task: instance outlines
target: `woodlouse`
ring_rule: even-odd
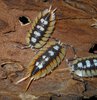
[[[17,84],[21,82],[30,77],[30,80],[26,88],[26,90],[27,90],[32,80],[36,80],[40,78],[45,76],[51,72],[61,63],[64,58],[66,54],[66,51],[67,47],[72,47],[69,45],[67,45],[59,41],[53,41],[49,42],[42,48],[38,52],[33,58],[33,59],[30,64],[29,64],[27,68],[27,72],[26,77],[25,77],[15,83]]]
[[[37,18],[33,21],[32,26],[32,28],[30,30],[27,34],[26,40],[27,42],[27,46],[23,47],[25,48],[30,47],[33,49],[39,49],[45,45],[51,36],[54,30],[56,21],[55,20],[55,14],[56,8],[53,10],[51,10],[51,5],[49,9],[45,9],[45,10],[39,13],[38,17],[35,17]]]
[[[76,59],[72,61],[72,62],[71,64],[68,60],[68,65],[72,68],[70,68],[72,73],[80,77],[90,77],[97,76],[97,55],[93,55],[93,56],[78,58],[76,58]]]

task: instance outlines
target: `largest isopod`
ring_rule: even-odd
[[[53,31],[55,27],[55,21],[56,23],[55,18],[55,14],[56,8],[53,10],[51,10],[51,5],[49,9],[45,9],[45,10],[39,13],[38,17],[35,17],[37,18],[33,21],[32,26],[32,27],[28,33],[26,38],[28,47],[31,47],[33,49],[38,49],[44,46],[47,42],[51,36]]]
[[[28,89],[29,85],[30,84],[32,80],[36,80],[40,78],[45,76],[51,72],[61,63],[64,58],[66,54],[66,48],[70,45],[66,45],[59,41],[50,41],[52,42],[48,42],[48,44],[47,44],[42,48],[40,50],[33,58],[33,59],[29,65],[28,65],[27,69],[27,73],[25,77],[18,81],[17,81],[16,85],[17,84],[30,77],[30,80],[26,88],[26,90]]]

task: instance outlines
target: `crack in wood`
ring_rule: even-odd
[[[73,7],[74,8],[79,9],[89,14],[96,14],[97,12],[97,11],[94,6],[88,4],[80,0],[81,1],[75,0],[63,0],[65,3]]]

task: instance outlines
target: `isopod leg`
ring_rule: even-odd
[[[21,43],[18,43],[18,45],[16,47],[20,49],[27,49],[31,47],[30,45],[26,45]]]
[[[81,82],[85,82],[84,79],[78,76],[71,72],[71,78],[73,79]]]
[[[34,47],[30,45],[27,45],[19,43],[19,45],[15,46],[18,48],[24,50],[22,49],[27,49],[31,48],[33,51],[34,52],[37,50],[35,49],[34,48]]]
[[[51,38],[51,39],[57,42],[61,41],[60,40],[54,37]]]
[[[72,51],[74,55],[73,59],[79,58],[78,57],[76,52],[76,48],[74,46],[66,44],[63,44],[65,48],[70,48]]]

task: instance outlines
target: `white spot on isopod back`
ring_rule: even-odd
[[[48,61],[49,59],[49,57],[45,58],[45,61]]]
[[[84,65],[80,62],[76,65],[80,68],[84,67],[82,66]]]
[[[47,22],[46,20],[42,18],[40,21],[42,22],[40,23],[44,23],[42,24],[46,25],[48,24],[48,20]]]
[[[37,40],[35,39],[37,38],[32,37],[31,40],[34,44]]]
[[[45,56],[44,54],[42,57],[43,59],[47,57]]]
[[[59,46],[57,45],[53,47],[55,50],[59,50]]]
[[[88,69],[91,65],[91,64],[89,60],[86,60],[86,67],[88,67]]]
[[[93,59],[94,65],[97,66],[97,59]]]
[[[43,63],[40,63],[38,66],[39,69],[42,69],[43,67]]]
[[[41,34],[39,32],[35,31],[34,30],[34,34],[37,36],[41,36]]]
[[[39,62],[35,62],[37,63],[34,65],[38,66],[39,64]]]
[[[42,26],[38,25],[36,27],[42,31],[44,31],[44,28]]]
[[[49,56],[53,56],[54,54],[54,52],[53,51],[49,51],[47,52],[51,55]]]

